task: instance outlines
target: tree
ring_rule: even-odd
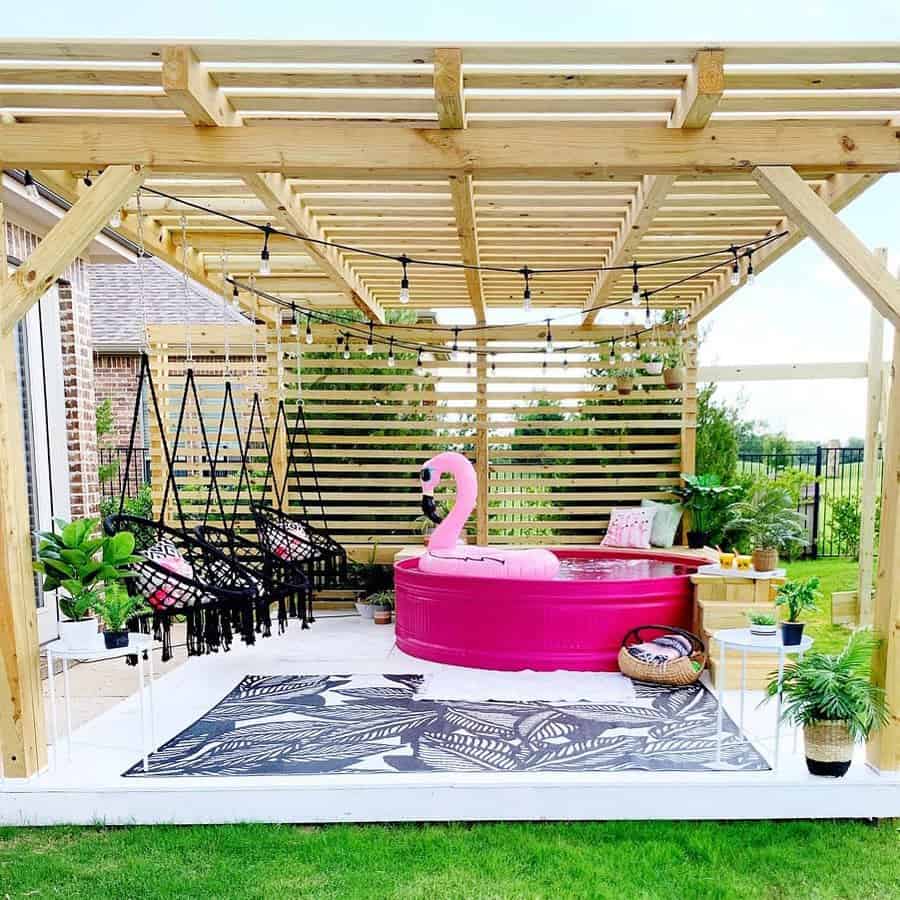
[[[712,383],[702,386],[698,393],[698,407],[696,449],[696,471],[703,475],[716,475],[722,483],[728,484],[734,481],[738,470],[739,448],[742,433],[750,423],[742,421],[739,407],[713,400],[718,385]]]

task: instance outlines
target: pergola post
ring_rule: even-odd
[[[882,394],[883,388],[882,370],[884,327],[884,318],[873,306],[870,315],[870,324],[867,378],[867,406],[862,473],[862,484],[860,504],[859,575],[858,597],[859,601],[859,624],[871,626],[873,619],[873,586],[875,538],[876,499],[879,488],[878,479],[878,448],[881,431]],[[878,248],[876,254],[883,264],[887,263],[887,248]]]
[[[885,423],[884,472],[881,527],[874,611],[874,627],[882,642],[874,661],[874,677],[876,682],[885,688],[891,713],[888,725],[873,736],[868,745],[868,762],[880,771],[894,771],[900,769],[900,328],[894,334],[892,361],[892,378],[888,406],[888,416]]]
[[[0,468],[0,752],[2,756],[2,773],[7,777],[31,777],[47,763],[36,605],[31,560],[30,520],[26,488],[25,453],[15,334],[8,332],[0,336],[0,457],[4,461]],[[6,297],[10,279],[7,266],[6,227],[3,205],[0,200],[0,296]]]

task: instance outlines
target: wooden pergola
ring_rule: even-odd
[[[247,219],[311,237],[383,251],[484,266],[607,267],[704,252],[788,232],[752,259],[758,273],[810,235],[895,329],[900,323],[900,284],[835,214],[885,174],[900,170],[900,44],[734,44],[725,46],[608,44],[471,44],[448,47],[401,43],[205,42],[170,46],[157,41],[0,41],[0,165],[23,170],[73,206],[11,277],[1,266],[0,333],[0,734],[6,776],[29,776],[44,765],[45,746],[13,328],[21,317],[118,210],[123,212],[119,234],[137,243],[136,189],[142,185]],[[356,307],[377,324],[397,302],[398,272],[394,262],[273,236],[270,245],[273,273],[255,278],[259,287],[322,310]],[[870,761],[880,770],[900,769],[900,384],[895,376],[890,393],[875,624],[885,641],[876,666],[895,713],[890,724],[870,746]],[[260,237],[157,195],[143,195],[143,243],[160,260],[187,267],[196,281],[221,292],[223,265],[236,278],[246,278],[258,268]],[[521,279],[516,273],[437,268],[417,271],[410,305],[421,310],[470,306],[477,323],[492,311],[521,305]],[[603,271],[544,274],[532,285],[535,308],[584,308],[570,334],[608,336],[609,328],[596,322],[598,306],[626,300],[632,290],[628,273]],[[725,270],[653,293],[653,307],[685,309],[695,325],[736,291]],[[656,289],[692,268],[643,273],[642,287]],[[688,406],[681,456],[690,471],[694,433]],[[900,367],[900,337],[894,337],[893,367]]]

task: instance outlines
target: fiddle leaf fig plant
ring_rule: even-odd
[[[38,532],[39,544],[33,568],[44,576],[43,587],[45,591],[63,590],[59,600],[60,610],[67,619],[79,621],[89,617],[90,612],[97,604],[99,592],[103,585],[120,582],[131,574],[128,567],[141,559],[134,555],[134,536],[128,532],[122,532],[111,537],[99,532],[99,518],[83,518],[68,523],[62,520],[56,520],[56,531]]]

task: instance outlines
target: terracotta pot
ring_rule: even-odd
[[[752,555],[752,563],[755,570],[761,572],[767,572],[775,570],[778,566],[779,557],[777,549],[771,548],[754,548]]]
[[[392,621],[392,611],[388,610],[376,610],[374,613],[374,623],[377,625],[389,625]]]
[[[814,775],[837,777],[842,777],[849,770],[853,755],[854,743],[845,722],[838,720],[825,720],[804,725],[804,741],[807,766],[810,773]]]
[[[616,384],[617,392],[621,395],[630,395],[632,392],[634,384],[633,379],[629,377],[621,377],[616,379]]]
[[[666,387],[670,389],[679,389],[683,386],[686,375],[684,366],[663,369],[662,375]]]

